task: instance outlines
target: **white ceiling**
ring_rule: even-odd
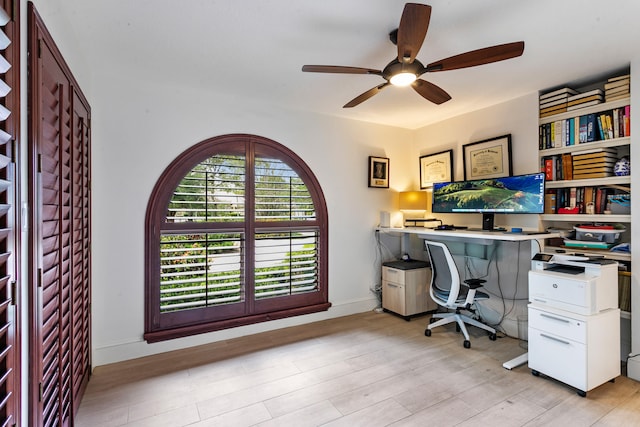
[[[453,99],[439,106],[427,102],[410,88],[390,87],[351,110],[341,106],[361,93],[383,82],[379,76],[306,73],[300,72],[303,64],[343,65],[381,69],[396,56],[395,46],[389,41],[388,33],[397,27],[405,2],[396,0],[65,0],[61,4],[89,64],[105,73],[129,73],[133,79],[151,79],[164,82],[165,87],[191,86],[205,94],[210,92],[294,109],[414,129],[452,117],[541,90],[626,67],[637,56],[640,39],[640,1],[631,0],[432,0],[431,22],[425,41],[417,58],[425,64],[474,49],[521,40],[525,41],[524,55],[519,58],[462,70],[425,74],[423,78],[441,86]]]

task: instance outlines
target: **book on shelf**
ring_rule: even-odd
[[[546,108],[540,110],[540,117],[546,117],[551,116],[562,113],[567,111],[567,107],[566,103],[563,104]]]
[[[603,94],[603,93],[602,89],[595,89],[585,92],[579,93],[568,97],[568,102],[579,100],[596,96],[601,98]]]
[[[549,99],[551,100],[540,101],[539,105],[540,109],[541,110],[545,108],[561,105],[567,106],[567,97],[565,96],[563,97],[555,98]]]
[[[630,74],[609,78],[604,85],[605,93],[605,101],[609,102],[621,99],[628,98],[630,95]]]
[[[631,271],[618,271],[618,299],[619,309],[622,311],[631,312]]]
[[[584,104],[591,101],[599,101],[600,104],[603,100],[603,96],[599,94],[595,95],[590,96],[568,101],[567,104],[568,107]]]
[[[615,155],[616,153],[616,149],[612,147],[595,147],[589,148],[585,145],[584,149],[580,149],[579,151],[575,151],[573,152],[573,156],[585,156],[589,154],[600,153],[607,153]]]
[[[567,96],[574,95],[578,93],[577,91],[573,89],[568,87],[566,87],[555,90],[542,94],[539,95],[540,100],[550,99],[551,98],[561,96]]]
[[[630,136],[630,105],[604,110],[598,113],[580,114],[561,120],[552,120],[539,126],[539,150],[561,147]]]
[[[606,102],[612,102],[617,100],[629,98],[629,94],[620,94],[616,95],[612,95],[606,98]]]
[[[548,189],[545,194],[545,213],[558,213],[560,208],[566,208],[574,210],[579,214],[591,213],[602,214],[606,208],[607,199],[607,195],[613,193],[613,190],[607,188],[596,186],[578,186],[574,187],[566,187],[562,188]]]
[[[626,85],[630,84],[630,74],[625,74],[627,75],[623,75],[610,78],[607,81],[604,85],[604,90],[611,88],[626,84]]]
[[[617,160],[617,156],[603,155],[600,157],[580,157],[576,158],[575,155],[572,159],[573,166],[577,168],[584,165],[602,166],[610,163],[614,165]]]
[[[609,177],[613,175],[613,171],[607,171],[605,172],[584,172],[577,173],[579,172],[574,172],[574,179],[585,179],[602,178]]]
[[[613,82],[626,79],[630,79],[630,74],[623,74],[625,75],[615,76],[610,78],[609,77],[607,81],[609,82]]]
[[[573,168],[572,155],[569,153],[564,153],[561,157],[562,161],[563,179],[568,180],[574,179],[573,178]]]
[[[585,102],[570,106],[567,107],[567,111],[573,111],[577,110],[591,106],[601,104],[603,100],[594,100],[586,102]]]
[[[613,87],[605,90],[605,97],[612,95],[626,94],[629,95],[630,93],[630,85],[631,84],[628,83]]]
[[[544,213],[549,214],[555,214],[556,212],[556,192],[552,190],[545,193],[544,202]]]
[[[608,164],[606,165],[598,165],[594,166],[590,165],[577,165],[573,167],[572,172],[572,177],[574,173],[577,175],[588,172],[607,172],[612,173],[613,169],[613,164]],[[572,179],[571,177],[566,179]]]

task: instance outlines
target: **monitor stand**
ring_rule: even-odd
[[[485,231],[494,231],[494,214],[492,213],[483,213],[482,216],[482,230]]]

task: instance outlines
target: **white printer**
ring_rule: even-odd
[[[534,258],[533,268],[529,273],[529,300],[533,305],[564,310],[575,313],[586,315],[594,314],[606,309],[618,307],[618,265],[616,261],[602,258],[596,259],[591,259],[584,257],[561,255],[539,254]]]

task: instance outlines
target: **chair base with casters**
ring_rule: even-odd
[[[470,348],[471,346],[469,334],[465,325],[465,323],[482,329],[487,331],[491,340],[496,340],[496,331],[495,329],[472,318],[466,315],[461,313],[459,309],[455,312],[445,313],[437,313],[433,314],[430,320],[430,323],[425,330],[425,336],[431,336],[431,330],[434,328],[451,323],[456,323],[456,330],[462,332],[465,339],[463,344],[465,348]],[[435,319],[441,319],[436,321]]]
[[[424,240],[428,254],[432,271],[430,287],[430,296],[438,305],[448,310],[455,310],[444,313],[437,313],[433,315],[425,331],[425,336],[430,336],[433,328],[455,322],[457,330],[462,332],[464,336],[464,348],[471,348],[470,338],[465,323],[482,329],[488,332],[491,340],[496,340],[496,329],[482,323],[466,314],[462,314],[462,309],[471,313],[476,301],[488,299],[489,295],[479,290],[486,281],[478,278],[472,278],[461,281],[455,262],[448,248],[444,243]]]

